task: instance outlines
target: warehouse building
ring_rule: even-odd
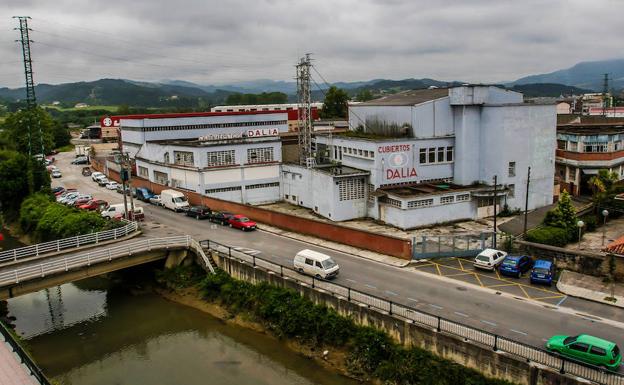
[[[329,219],[342,220],[370,217],[404,229],[463,219],[475,219],[492,215],[495,201],[499,210],[506,205],[511,209],[524,208],[527,169],[531,166],[531,184],[528,207],[532,209],[551,204],[553,199],[556,135],[556,106],[524,103],[522,94],[492,86],[479,85],[408,91],[349,106],[349,133],[316,135],[317,167],[309,169],[296,165],[283,165],[281,174],[282,198],[286,201],[306,207]],[[493,182],[494,175],[498,181],[495,198]],[[318,192],[319,184],[330,187]]]

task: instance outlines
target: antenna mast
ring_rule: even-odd
[[[302,57],[296,67],[297,76],[298,112],[298,142],[300,154],[300,164],[309,168],[314,166],[315,160],[313,156],[312,149],[311,135],[313,130],[311,119],[311,108],[310,79],[311,59],[309,53]]]
[[[608,81],[609,81],[607,72],[606,74],[605,72],[603,82],[602,102],[603,108],[602,113],[603,117],[606,117],[608,105],[607,96],[609,90],[608,89]]]

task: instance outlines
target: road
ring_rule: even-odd
[[[537,346],[543,346],[546,339],[555,334],[573,334],[586,333],[614,341],[623,347],[624,309],[585,301],[566,301],[565,306],[554,306],[550,304],[520,299],[485,288],[411,269],[395,267],[262,231],[244,232],[203,221],[199,221],[171,211],[140,202],[146,211],[145,235],[150,237],[188,234],[199,240],[209,239],[232,246],[246,249],[259,257],[288,266],[292,266],[292,259],[296,252],[304,248],[310,248],[330,255],[341,265],[341,273],[335,282],[402,304],[494,333]],[[88,178],[80,175],[81,166],[68,165],[73,154],[59,154],[56,161],[64,176],[52,183],[73,187],[111,203],[120,203],[123,196],[98,186]]]

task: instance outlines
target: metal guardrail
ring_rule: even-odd
[[[128,222],[125,226],[110,230],[77,236],[23,247],[0,252],[0,263],[10,261],[16,261],[20,259],[36,256],[47,253],[56,252],[64,250],[115,239],[123,237],[138,230],[138,222]]]
[[[191,248],[199,254],[213,273],[214,269],[198,242],[186,235],[161,238],[151,238],[130,243],[126,243],[101,250],[96,250],[83,254],[61,257],[53,257],[49,260],[23,267],[18,267],[0,272],[0,286],[10,285],[37,278],[42,278],[49,275],[95,264],[108,261],[140,252],[149,251],[155,249],[165,249],[175,247]]]
[[[297,272],[292,268],[251,255],[211,240],[203,240],[200,244],[221,254],[222,256],[239,260],[294,280],[327,291],[345,298],[350,302],[360,303],[369,307],[401,317],[431,328],[437,331],[457,336],[491,348],[495,351],[500,351],[552,368],[563,374],[567,373],[599,384],[610,385],[624,385],[624,374],[607,371],[598,367],[556,355],[544,349],[479,329],[432,314],[403,305],[390,300],[366,293],[325,280],[303,275]]]
[[[41,370],[35,363],[31,357],[28,354],[14,338],[14,337],[11,333],[1,321],[0,324],[0,333],[8,344],[17,355],[22,363],[27,367],[31,375],[37,380],[39,384],[44,385],[51,385],[50,381],[46,377]]]

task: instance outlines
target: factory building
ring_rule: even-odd
[[[524,208],[527,170],[531,166],[531,187],[529,191],[528,209],[533,209],[553,203],[556,135],[556,106],[524,103],[522,94],[491,86],[462,86],[451,88],[408,91],[349,106],[349,132],[342,134],[316,135],[317,167],[308,169],[297,165],[283,165],[281,175],[282,199],[309,208],[320,215],[333,220],[345,220],[363,217],[370,217],[404,229],[463,219],[474,219],[493,215],[495,201],[499,210],[506,206],[511,209]],[[497,176],[496,195],[493,181]]]
[[[271,111],[294,111],[289,115],[288,126],[289,132],[294,132],[298,131],[298,117],[297,112],[299,108],[298,104],[294,103],[284,103],[282,104],[265,104],[243,105],[225,105],[212,107],[210,112],[240,112]],[[319,119],[319,111],[322,109],[323,103],[315,102],[311,104],[311,115],[313,121]]]

